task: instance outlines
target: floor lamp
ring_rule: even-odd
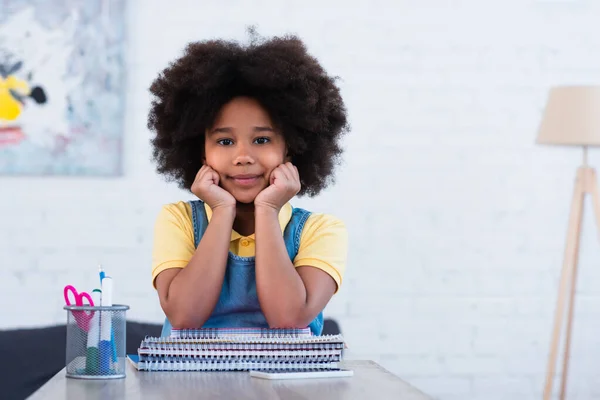
[[[578,256],[584,201],[587,194],[591,195],[597,226],[600,230],[600,194],[595,171],[587,162],[587,151],[589,146],[600,146],[600,86],[562,86],[551,88],[537,137],[537,144],[577,146],[582,148],[583,156],[582,164],[577,170],[567,232],[563,264],[561,273],[554,319],[554,325],[551,339],[543,399],[550,400],[552,394],[555,371],[563,323],[566,322],[565,337],[560,392],[560,400],[565,399],[570,351],[575,289],[576,289]],[[566,321],[564,321],[566,307]]]

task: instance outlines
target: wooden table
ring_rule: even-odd
[[[398,400],[431,400],[431,398],[402,380],[373,361],[345,360],[341,365],[354,371],[354,376],[342,378],[330,378],[290,380],[267,380],[250,377],[247,372],[146,372],[138,371],[127,361],[126,378],[109,380],[90,380],[66,378],[64,368],[31,396],[30,400],[47,399],[128,399],[150,400],[155,399],[236,399],[245,400],[256,399],[265,400],[286,399],[299,400],[303,399],[312,400],[348,400],[352,399],[369,400],[391,399]]]

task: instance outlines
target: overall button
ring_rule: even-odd
[[[241,239],[241,245],[245,247],[247,247],[249,244],[249,240],[244,238],[245,239]]]

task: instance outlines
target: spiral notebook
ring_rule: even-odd
[[[329,335],[317,336],[312,334],[309,329],[286,329],[227,328],[215,329],[174,330],[169,337],[146,337],[140,344],[137,355],[128,356],[128,358],[138,370],[149,371],[222,371],[325,370],[337,369],[342,357],[342,352],[346,345],[341,335]]]

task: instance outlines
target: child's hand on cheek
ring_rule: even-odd
[[[266,207],[271,208],[277,211],[299,192],[301,187],[298,170],[292,163],[288,162],[278,166],[271,172],[270,179],[270,185],[260,192],[254,200],[255,207]]]
[[[220,207],[231,207],[235,208],[236,202],[235,198],[228,192],[219,186],[219,174],[207,165],[203,165],[197,174],[195,179],[191,187],[191,191],[200,199],[204,201],[213,210],[214,210]]]

